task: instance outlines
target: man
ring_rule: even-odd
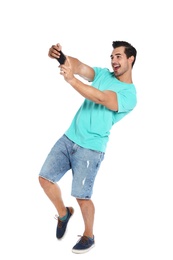
[[[71,195],[75,197],[79,205],[82,215],[84,223],[84,231],[80,239],[72,249],[73,253],[83,253],[88,251],[95,245],[95,241],[93,231],[95,208],[91,198],[93,191],[94,181],[102,161],[103,161],[110,132],[111,127],[133,110],[137,103],[136,90],[132,80],[132,69],[135,62],[137,53],[135,48],[127,42],[123,41],[114,41],[112,44],[113,49],[111,55],[112,72],[105,68],[95,67],[91,67],[83,63],[74,57],[66,56],[66,60],[64,64],[60,66],[60,73],[64,78],[66,82],[70,85],[85,98],[83,103],[77,112],[70,126],[61,138],[55,143],[42,167],[39,176],[39,181],[44,191],[57,210],[58,216],[57,218],[58,222],[56,230],[56,236],[58,240],[64,236],[68,222],[74,212],[73,207],[66,207],[63,202],[60,189],[57,183],[68,170],[72,169],[72,186]],[[61,44],[56,44],[51,47],[48,54],[50,58],[60,58]],[[75,75],[82,77],[88,84],[82,83]]]

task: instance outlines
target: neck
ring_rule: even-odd
[[[132,78],[132,77],[131,73],[125,73],[116,77],[118,78],[117,79],[122,82],[126,83],[131,84],[133,83]]]

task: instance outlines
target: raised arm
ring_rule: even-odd
[[[101,104],[111,110],[117,111],[118,109],[118,105],[117,96],[115,92],[106,90],[107,91],[101,91],[87,84],[85,84],[75,77],[74,74],[81,76],[81,77],[90,82],[92,82],[94,78],[95,73],[92,67],[89,66],[83,63],[76,58],[68,56],[66,56],[66,60],[64,65],[60,65],[60,74],[63,75],[65,80],[78,92],[84,97],[98,104]],[[53,45],[49,50],[48,54],[50,58],[59,58],[60,56],[61,44],[56,44],[58,45]]]

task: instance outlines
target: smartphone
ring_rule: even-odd
[[[60,52],[59,50],[60,56],[61,57],[57,58],[58,61],[61,65],[65,63],[66,57],[61,50]]]

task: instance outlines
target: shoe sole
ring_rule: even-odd
[[[94,243],[90,248],[82,250],[72,249],[72,252],[76,254],[80,254],[85,253],[91,250],[95,245]]]

